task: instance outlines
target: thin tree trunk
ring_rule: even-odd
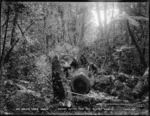
[[[83,12],[83,18],[82,16],[83,20],[81,28],[81,32],[80,43],[84,37],[84,33],[85,29],[84,31],[85,23],[85,12]]]
[[[3,23],[1,27],[4,28],[7,22],[7,19],[4,23],[4,25]],[[11,15],[9,18],[9,21],[12,17]]]
[[[0,37],[0,86],[1,90],[0,88],[1,95],[5,95],[5,98],[6,96],[5,92],[6,94],[6,92],[4,88],[4,84],[3,69],[4,62],[3,58],[4,60],[5,50],[6,41],[7,33],[8,25],[10,12],[10,8],[8,5],[8,10],[6,16],[6,25],[4,37],[3,39],[4,39],[3,43],[2,42],[2,37]],[[4,104],[1,102],[0,106],[1,108],[4,107]],[[2,4],[5,2],[1,2],[1,7],[2,9]],[[1,49],[1,45],[3,44],[2,49],[2,52]],[[1,26],[0,28],[0,34],[1,32]],[[5,102],[5,99],[2,101]]]
[[[146,22],[147,28],[146,26],[145,40],[143,51],[143,54],[146,60],[147,64],[149,64],[149,26],[148,28],[149,22],[148,21]],[[148,18],[149,16],[149,3],[147,3],[146,10],[146,14]]]
[[[45,36],[45,41],[46,45],[45,49],[47,50],[47,46],[49,46],[47,44],[48,40],[47,40],[46,27],[46,16],[43,17],[44,25],[44,33],[43,33]]]
[[[107,43],[108,42],[108,38],[105,37],[107,37],[107,3],[104,3],[104,27],[105,39],[107,39]]]
[[[13,44],[7,53],[4,59],[5,62],[3,63],[7,63],[9,61],[10,55],[13,49],[18,42],[19,42],[20,38],[18,38],[15,42],[14,44],[13,42]]]
[[[64,31],[65,37],[64,37],[67,43],[68,42],[69,42],[70,37],[69,39],[68,25],[68,21],[66,17],[70,17],[69,16],[68,12],[69,8],[67,5],[66,8],[64,8],[64,14],[63,18],[64,26]],[[66,4],[68,5],[70,4]]]
[[[85,29],[84,31],[85,25],[85,11],[82,12],[81,22],[79,19],[78,29],[77,27],[79,35],[77,42],[77,46],[80,44],[84,37],[84,35]],[[79,27],[79,25],[80,25],[80,26]]]
[[[117,37],[116,36],[116,32],[115,23],[112,23],[113,33],[113,38]],[[114,15],[115,3],[113,3],[113,10],[112,19],[114,19]],[[113,40],[114,42],[114,39]]]
[[[2,61],[1,60],[2,60],[2,56],[0,57],[0,88],[1,88],[1,90],[3,90],[3,79],[2,78],[4,78],[2,77]],[[2,51],[1,50],[2,50],[1,45],[2,45],[2,29],[1,28],[2,26],[0,27],[0,55],[2,55]],[[7,18],[6,25],[8,23],[8,19]],[[2,8],[2,5],[3,3],[1,2],[1,8]],[[1,107],[1,104],[0,107]],[[7,17],[8,18],[8,17]],[[7,30],[7,29],[6,29]],[[2,93],[2,92],[1,93]]]
[[[69,22],[71,22],[71,19],[72,19],[72,13],[71,10],[72,8],[70,3],[68,7],[69,7],[69,13],[68,13],[70,18]],[[69,30],[67,30],[68,31],[69,42],[71,45],[73,45],[72,39],[71,39],[72,38],[71,35],[70,35]],[[68,24],[71,24],[69,23],[67,24],[67,27],[69,27]],[[70,28],[69,28],[70,29]]]
[[[96,7],[97,15],[98,20],[99,30],[100,31],[103,38],[104,38],[102,25],[101,20],[100,14],[99,3],[96,3]]]
[[[110,32],[111,32],[113,27],[114,27],[114,23],[111,23],[110,26],[109,31],[107,37],[109,40]],[[114,17],[113,14],[114,16],[114,3],[112,3],[113,8],[112,13],[111,19],[115,18]],[[115,36],[111,37],[114,38],[114,37]]]
[[[60,14],[61,24],[62,31],[61,40],[64,41],[65,39],[65,27],[64,14],[64,10],[63,7],[62,9],[60,5],[61,10]]]
[[[0,58],[1,67],[3,65],[3,61],[5,54],[5,49],[6,41],[7,31],[9,19],[9,14],[10,16],[9,12],[10,14],[10,7],[8,5],[7,19],[6,17],[7,22],[6,20],[6,26],[4,38],[2,50],[1,59]]]
[[[17,23],[18,15],[16,12],[13,20],[13,26],[11,34],[11,38],[10,45],[12,46],[14,44],[15,40],[15,34],[14,36]]]
[[[44,30],[43,28],[43,32],[45,43],[45,49],[47,55],[48,53],[48,36],[46,32],[47,28],[47,16],[48,18],[47,13],[48,15],[47,6],[46,5],[48,4],[44,3],[43,2],[43,6],[42,11],[44,12],[43,21],[44,25],[43,26]]]

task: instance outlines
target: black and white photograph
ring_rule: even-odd
[[[135,2],[137,1],[127,2],[112,1],[114,2],[94,1],[81,2],[69,1],[12,1],[2,0],[1,3],[0,53],[0,115],[146,115],[150,115],[149,110],[149,1]]]

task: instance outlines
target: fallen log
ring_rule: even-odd
[[[140,98],[141,97],[149,91],[149,67],[148,67],[142,77],[140,77],[138,82],[136,86],[134,88],[132,92],[135,98]]]
[[[86,94],[90,92],[91,87],[93,83],[91,83],[92,80],[89,73],[86,69],[82,68],[79,68],[78,70],[74,72],[71,82],[71,91],[74,92],[81,94]]]

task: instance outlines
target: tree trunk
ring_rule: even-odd
[[[13,26],[11,34],[11,39],[10,44],[12,47],[15,41],[15,34],[14,36],[17,23],[18,15],[16,12],[13,20]]]
[[[142,63],[145,68],[147,67],[146,61],[144,55],[143,55],[141,50],[136,41],[136,39],[134,35],[132,33],[129,25],[129,21],[127,21],[127,26],[129,34],[130,35],[134,45],[135,45],[136,48],[139,54],[141,65]]]
[[[109,39],[110,33],[114,27],[114,23],[111,23],[110,26],[107,36],[108,40]],[[114,16],[114,3],[112,3],[113,9],[112,10],[112,14],[111,19],[113,19],[114,18],[113,14]],[[114,34],[113,32],[113,37],[111,38],[114,38]],[[114,31],[114,30],[113,29],[113,31]]]
[[[18,43],[20,39],[19,37],[11,47],[4,58],[4,63],[7,63],[9,61],[10,55],[12,52],[12,51],[17,43]]]
[[[96,3],[96,7],[97,15],[99,26],[99,31],[101,31],[102,38],[104,36],[103,33],[102,25],[101,20],[100,14],[99,3]]]
[[[108,38],[106,38],[107,37],[107,3],[104,3],[104,32],[105,34],[106,32],[105,39],[107,39],[107,43],[108,42]]]
[[[5,90],[2,88],[4,87],[3,84],[2,69],[3,67],[2,66],[2,56],[3,58],[2,53],[1,47],[2,43],[2,35],[0,35],[0,56],[1,54],[0,59],[0,86],[1,90]],[[6,23],[8,27],[8,18],[6,22]],[[1,27],[2,27],[1,25],[0,30],[0,34],[2,31]],[[1,7],[2,9],[2,4],[3,4],[1,1]],[[8,14],[7,19],[9,16]],[[7,32],[7,27],[6,30]],[[1,108],[1,104],[0,106]],[[5,31],[5,33],[6,33],[6,32]],[[1,91],[1,93],[2,93],[2,92]]]
[[[79,32],[79,34],[80,38],[79,36],[77,44],[79,45],[82,41],[84,37],[85,28],[84,30],[85,26],[85,16],[86,10],[83,10],[82,13],[81,21],[78,23],[81,23],[81,26],[78,27],[81,29],[78,29],[82,31]]]
[[[10,14],[10,7],[8,6],[7,16],[6,21],[6,25],[5,34],[3,39],[4,39],[3,43],[2,52],[0,60],[1,66],[3,65],[3,61],[5,54],[5,49],[6,41],[7,31],[9,19],[9,14],[10,16],[9,12]]]
[[[143,52],[144,56],[146,60],[146,63],[149,64],[149,26],[148,28],[149,22],[148,21],[146,22],[147,26],[146,31],[147,29],[145,37],[145,42]],[[147,3],[147,7],[146,8],[147,12],[146,13],[148,18],[149,16],[149,3]]]
[[[63,7],[61,6],[59,7],[60,19],[60,23],[61,21],[60,26],[62,27],[60,27],[62,31],[61,39],[63,42],[66,38],[65,39],[66,34],[65,31],[65,27],[64,14],[65,13]]]

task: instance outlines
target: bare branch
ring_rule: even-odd
[[[18,43],[20,39],[19,37],[16,41],[11,47],[7,53],[4,59],[5,62],[8,62],[10,55],[10,54],[17,43]]]
[[[33,22],[25,29],[24,33],[35,23]]]
[[[33,22],[24,30],[26,31],[23,31],[18,23],[17,22],[18,27],[20,30],[23,36],[24,36],[25,32],[35,23]]]
[[[19,24],[17,23],[18,28],[19,28],[22,35],[24,38],[24,33]]]

